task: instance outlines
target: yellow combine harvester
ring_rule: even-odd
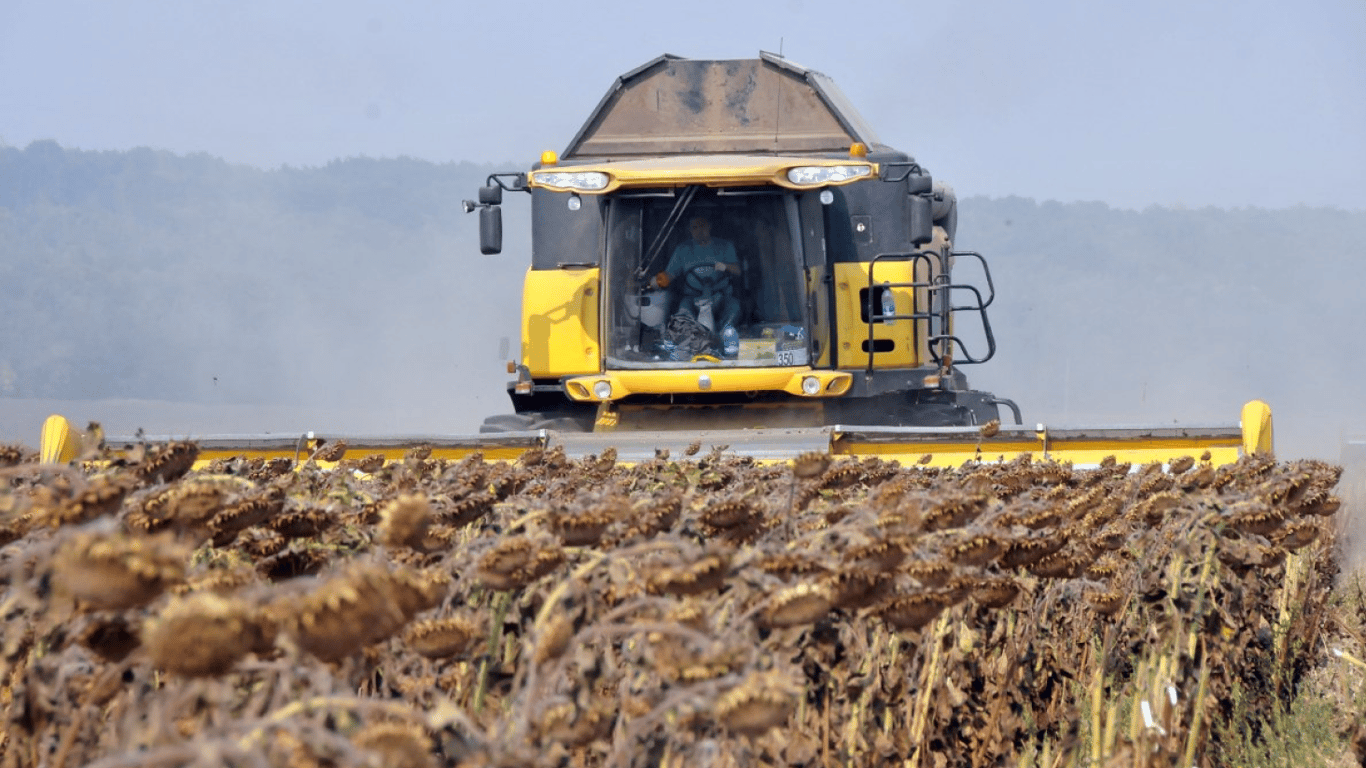
[[[1091,465],[1110,455],[1134,462],[1166,461],[1184,454],[1226,464],[1243,452],[1270,450],[1270,410],[1256,401],[1245,407],[1241,426],[1096,429],[1025,427],[1015,403],[970,387],[961,367],[990,360],[996,345],[987,313],[995,293],[984,256],[955,249],[956,196],[909,155],[881,143],[830,78],[763,52],[758,59],[714,61],[662,56],[619,77],[563,153],[546,152],[529,171],[493,174],[465,212],[479,211],[481,252],[501,252],[503,193],[528,193],[532,212],[532,254],[523,292],[521,359],[509,364],[512,413],[488,418],[477,437],[345,438],[347,456],[398,456],[415,444],[430,445],[435,456],[460,456],[477,449],[494,458],[561,444],[571,456],[615,448],[622,459],[642,458],[700,443],[772,460],[812,450],[941,464],[1030,454]],[[321,443],[311,435],[295,439],[232,437],[201,439],[201,459],[237,454],[299,458],[315,455]],[[44,430],[45,457],[73,456],[79,439],[60,417]],[[958,279],[964,267],[982,280],[980,285]],[[1003,405],[1016,426],[999,426]]]
[[[986,361],[996,346],[986,311],[995,295],[984,257],[953,249],[956,198],[909,155],[882,144],[829,78],[765,53],[755,60],[708,61],[662,56],[620,77],[563,153],[546,152],[529,173],[494,174],[467,211],[480,210],[482,252],[500,252],[502,193],[513,190],[531,195],[533,247],[523,295],[522,354],[509,390],[516,415],[490,418],[483,431],[516,431],[540,427],[602,431],[862,425],[970,426],[992,422],[1003,404],[1020,421],[1015,404],[969,387],[960,366]],[[979,349],[969,350],[955,328],[966,318],[974,321]],[[966,264],[982,277],[986,287],[955,281],[954,268]]]

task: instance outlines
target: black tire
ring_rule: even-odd
[[[959,427],[978,426],[998,417],[998,411],[989,394],[975,391],[954,391],[921,390],[902,394],[895,393],[858,400],[844,401],[833,413],[838,423],[857,426]]]
[[[589,432],[593,431],[594,416],[587,414],[570,414],[557,412],[542,414],[542,418],[533,423],[532,429],[543,429],[564,432]]]
[[[526,412],[517,414],[501,414],[486,418],[480,428],[480,434],[533,431],[543,429],[564,432],[592,432],[593,420],[591,414],[575,414],[560,412]]]
[[[492,434],[510,432],[530,431],[535,429],[532,425],[537,414],[501,414],[489,417],[485,419],[479,430],[480,434]]]

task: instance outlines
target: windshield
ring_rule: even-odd
[[[605,282],[608,294],[608,366],[620,368],[806,365],[809,343],[804,311],[806,286],[799,252],[793,247],[797,208],[795,197],[775,190],[720,190],[691,187],[619,194],[610,200]]]

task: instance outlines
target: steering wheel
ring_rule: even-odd
[[[708,293],[714,293],[723,281],[728,279],[728,272],[723,272],[716,270],[713,261],[707,261],[696,265],[687,270],[687,274],[696,277]]]

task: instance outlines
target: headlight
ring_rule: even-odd
[[[789,169],[787,173],[788,180],[795,185],[808,186],[845,181],[871,175],[871,165],[838,165],[836,166],[803,166]]]
[[[811,376],[803,377],[802,384],[802,390],[804,394],[811,396],[817,395],[820,391],[821,385],[820,381],[817,377]]]
[[[593,393],[596,398],[600,400],[609,400],[612,394],[612,387],[609,381],[601,380],[593,384]]]
[[[547,187],[563,189],[572,189],[592,191],[604,189],[608,183],[608,175],[601,172],[578,172],[554,171],[552,172],[536,172],[532,174],[535,182],[540,185]]]

